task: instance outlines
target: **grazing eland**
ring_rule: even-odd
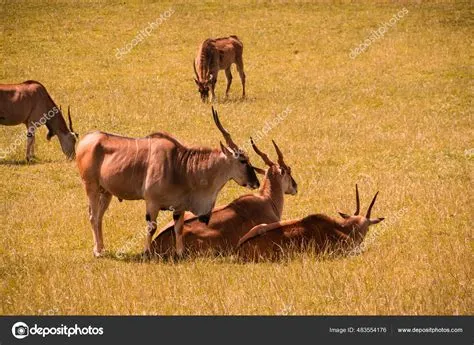
[[[249,194],[241,196],[227,205],[215,208],[212,212],[209,224],[204,224],[195,216],[187,211],[183,228],[183,241],[188,252],[207,252],[212,251],[218,253],[233,252],[240,238],[246,234],[253,226],[263,223],[277,222],[281,219],[284,203],[284,194],[296,195],[297,191],[297,184],[291,174],[291,168],[284,162],[282,153],[273,140],[273,144],[278,156],[278,164],[271,161],[267,155],[258,149],[251,138],[252,147],[268,167],[267,171],[257,171],[265,175],[264,181],[256,194]],[[159,233],[152,243],[152,253],[162,256],[167,256],[172,253],[174,247],[173,228],[173,223],[169,222]]]
[[[208,222],[218,194],[225,184],[232,179],[240,185],[254,189],[259,187],[259,182],[247,155],[235,144],[230,135],[220,122],[217,112],[212,108],[214,122],[222,134],[228,147],[220,143],[220,149],[215,149],[186,146],[169,134],[158,132],[143,138],[131,138],[100,132],[88,133],[78,144],[76,161],[89,201],[89,215],[94,237],[94,255],[99,256],[103,253],[102,222],[103,216],[110,203],[112,196],[116,196],[120,200],[145,200],[146,210],[147,234],[145,244],[145,253],[149,253],[152,237],[157,227],[156,220],[160,210],[172,210],[173,214],[177,253],[180,257],[183,252],[182,229],[185,211],[190,211],[199,216],[201,221]]]
[[[215,100],[215,87],[219,70],[225,70],[225,73],[227,81],[226,96],[227,97],[232,82],[231,65],[235,63],[242,83],[242,97],[245,98],[245,82],[246,76],[244,70],[243,57],[242,59],[243,49],[243,44],[237,36],[232,35],[227,37],[212,39],[206,39],[200,46],[197,55],[193,64],[195,75],[195,83],[197,84],[200,95],[203,102],[207,102],[210,90],[212,97],[211,102]]]
[[[355,248],[362,243],[370,226],[380,222],[385,218],[371,218],[371,211],[377,198],[378,192],[374,196],[365,216],[359,215],[360,205],[358,189],[356,184],[356,211],[353,216],[340,212],[342,220],[332,218],[323,214],[314,214],[301,219],[277,222],[270,224],[261,224],[254,227],[243,237],[239,240],[238,247],[239,256],[246,260],[275,259],[292,250],[302,250],[310,244],[314,244],[315,250],[319,253],[327,251],[333,251],[345,253]]]
[[[69,129],[60,109],[56,105],[44,86],[40,82],[29,80],[19,84],[0,84],[0,125],[13,126],[23,124],[27,127],[27,132],[26,160],[29,161],[34,155],[35,131],[42,125],[46,125],[48,129],[47,140],[49,141],[55,135],[57,135],[63,152],[68,159],[74,159],[75,155],[75,146],[78,135],[72,128],[72,121],[69,107],[68,109]]]

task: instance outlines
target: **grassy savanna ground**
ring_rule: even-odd
[[[472,291],[473,153],[471,37],[473,33],[472,6],[467,2],[363,3],[348,5],[241,2],[195,4],[191,2],[113,1],[2,1],[2,83],[9,83],[32,79],[42,81],[58,104],[72,106],[75,129],[81,134],[98,129],[137,137],[163,129],[189,144],[217,146],[221,136],[212,123],[210,106],[201,104],[194,82],[191,63],[199,43],[207,37],[238,34],[244,43],[244,59],[248,85],[248,99],[240,102],[241,84],[235,69],[230,99],[216,102],[223,122],[240,144],[263,128],[267,122],[289,107],[290,115],[258,143],[274,158],[270,138],[279,142],[299,184],[299,195],[286,198],[284,220],[316,213],[354,212],[354,184],[359,183],[364,211],[376,190],[381,190],[373,215],[386,217],[385,223],[372,227],[366,249],[361,255],[335,259],[320,259],[309,253],[278,263],[240,264],[229,258],[199,258],[176,263],[142,262],[133,259],[142,249],[141,232],[145,229],[143,201],[119,203],[115,198],[104,219],[105,244],[110,254],[101,260],[92,257],[92,236],[87,215],[87,201],[75,164],[65,160],[56,138],[48,144],[44,127],[37,135],[37,163],[24,164],[24,143],[0,162],[0,242],[0,314],[473,314]],[[116,49],[124,46],[152,21],[171,7],[176,12],[120,61],[115,57]],[[356,59],[349,59],[350,51],[405,6],[409,12]],[[0,127],[0,148],[4,149],[25,132],[23,127]],[[247,191],[231,182],[220,192],[218,204],[226,203]],[[221,72],[216,93],[223,96],[226,80]],[[160,213],[159,224],[169,221],[172,214]],[[250,152],[253,163],[263,166],[254,153]],[[121,250],[127,254],[119,259],[113,254]]]

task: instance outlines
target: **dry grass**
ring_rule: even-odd
[[[111,255],[99,260],[92,257],[92,236],[86,213],[87,201],[74,163],[65,162],[56,139],[48,144],[44,128],[37,137],[37,164],[25,165],[23,144],[0,163],[0,242],[0,314],[472,314],[473,131],[472,120],[472,60],[469,56],[469,43],[473,33],[472,4],[466,3],[403,3],[346,5],[234,2],[223,5],[212,2],[199,6],[186,2],[175,4],[141,2],[58,2],[8,1],[2,5],[3,83],[35,79],[43,82],[59,105],[72,104],[76,130],[82,134],[97,129],[139,137],[158,130],[168,130],[187,143],[216,146],[221,138],[212,123],[209,106],[201,104],[192,79],[191,62],[200,41],[207,37],[238,34],[245,44],[244,58],[248,80],[248,100],[240,102],[241,83],[235,71],[231,99],[217,104],[224,123],[241,143],[289,106],[292,111],[259,145],[273,155],[270,138],[277,140],[294,170],[300,188],[298,196],[286,198],[285,220],[319,212],[335,215],[335,210],[351,211],[354,207],[353,185],[358,182],[365,208],[376,189],[381,192],[373,214],[386,217],[386,222],[372,228],[366,252],[358,256],[323,260],[308,253],[280,263],[238,264],[231,258],[201,258],[175,263],[133,261],[143,246],[139,234],[144,228],[144,202],[113,202],[105,217],[105,244]],[[410,12],[356,60],[349,59],[350,51],[405,5]],[[120,61],[115,58],[115,48],[122,47],[170,6],[176,13]],[[24,127],[0,127],[0,148],[8,148],[12,140],[24,134]],[[230,182],[218,197],[221,205],[247,191]],[[220,74],[217,92],[222,97],[226,79]],[[127,254],[120,260],[113,255],[121,248]],[[162,213],[159,219],[162,224],[172,217]]]

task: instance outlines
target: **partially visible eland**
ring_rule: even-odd
[[[34,155],[35,131],[42,125],[46,125],[48,129],[47,140],[49,141],[55,135],[57,135],[63,152],[68,159],[74,159],[75,155],[75,146],[78,135],[72,128],[72,121],[69,107],[68,110],[69,128],[61,112],[54,102],[44,86],[40,82],[30,80],[19,84],[0,84],[0,125],[13,126],[23,124],[27,127],[27,132],[26,160],[29,161]]]

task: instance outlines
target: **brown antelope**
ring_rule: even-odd
[[[237,247],[241,257],[248,260],[257,260],[261,258],[272,259],[280,257],[282,253],[287,252],[293,249],[302,250],[312,243],[315,249],[319,253],[327,251],[339,251],[346,252],[362,243],[370,226],[380,222],[385,218],[370,218],[372,208],[376,200],[378,191],[375,195],[368,209],[365,217],[359,215],[360,205],[358,189],[356,184],[356,213],[352,216],[340,212],[342,220],[332,218],[322,214],[314,214],[298,220],[283,221],[270,224],[263,224],[255,226],[243,237],[239,241]]]
[[[278,165],[270,160],[266,154],[260,151],[251,138],[252,147],[268,166],[263,183],[257,194],[249,194],[241,196],[227,205],[215,208],[212,212],[210,221],[207,225],[200,222],[196,216],[187,213],[183,229],[183,239],[186,249],[191,252],[206,252],[211,251],[219,253],[230,252],[235,249],[239,239],[257,224],[280,221],[283,209],[284,194],[297,194],[297,184],[291,174],[291,168],[285,164],[282,153],[273,140],[273,144],[278,156]],[[172,222],[162,229],[152,244],[152,253],[164,256],[171,254],[174,246],[173,233],[173,226]]]
[[[145,253],[149,253],[151,239],[156,230],[156,219],[160,210],[172,210],[173,214],[177,253],[181,256],[183,251],[182,230],[185,210],[201,216],[201,221],[208,221],[218,193],[228,181],[232,179],[242,186],[247,186],[254,189],[259,187],[259,182],[247,155],[234,142],[219,120],[217,112],[212,108],[214,122],[224,137],[228,147],[220,143],[221,149],[197,148],[187,147],[169,134],[157,132],[144,138],[129,138],[102,132],[89,133],[79,142],[76,159],[89,201],[89,214],[94,236],[94,256],[100,256],[104,249],[102,234],[102,218],[111,201],[112,196],[116,196],[119,200],[145,200],[146,206],[147,235],[145,245]]]
[[[47,139],[48,141],[55,135],[57,135],[63,152],[68,159],[74,159],[75,155],[75,145],[78,135],[73,131],[70,110],[68,107],[69,129],[60,109],[59,110],[44,86],[40,82],[29,80],[19,84],[4,84],[0,85],[0,125],[12,126],[23,124],[27,127],[27,136],[26,159],[28,162],[34,155],[34,151],[35,133],[36,129],[42,125],[46,125],[48,129]]]
[[[242,84],[243,91],[241,96],[245,98],[245,75],[242,55],[243,51],[243,45],[237,36],[232,35],[228,37],[212,39],[207,39],[200,45],[199,50],[193,65],[195,76],[195,83],[196,83],[203,102],[206,102],[209,96],[210,89],[212,97],[211,101],[215,100],[215,85],[217,81],[217,77],[219,70],[225,70],[226,77],[227,81],[226,96],[227,97],[232,81],[231,66],[235,62]]]

